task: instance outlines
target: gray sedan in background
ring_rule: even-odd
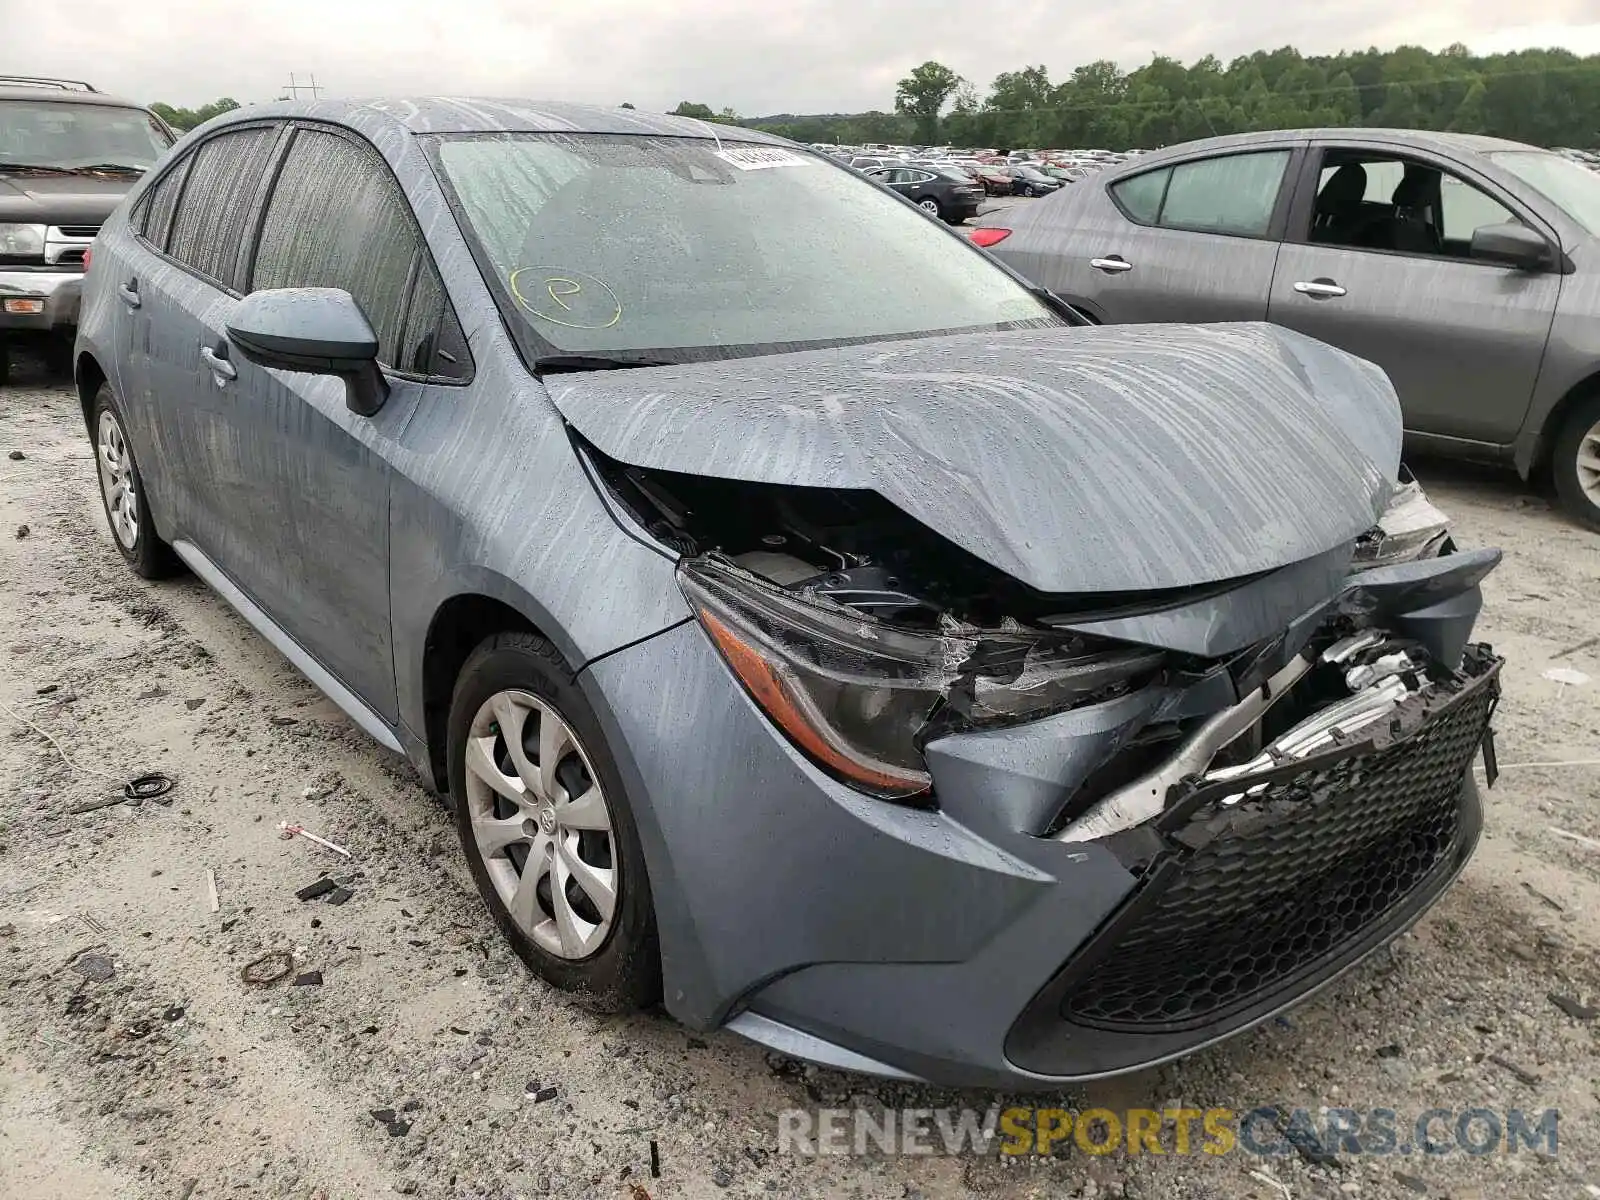
[[[455,98],[252,106],[191,132],[135,190],[97,239],[84,292],[75,374],[112,534],[131,570],[150,578],[186,563],[351,716],[452,803],[462,848],[492,919],[542,978],[613,1011],[657,1002],[695,1029],[726,1028],[786,1053],[899,1078],[1034,1088],[1158,1063],[1251,1026],[1322,986],[1401,931],[1441,895],[1474,850],[1482,815],[1470,765],[1489,730],[1501,660],[1470,636],[1497,550],[1461,551],[1400,461],[1400,411],[1381,371],[1304,335],[1260,323],[1153,330],[1098,328],[854,170],[761,133],[630,111]]]
[[[1365,129],[1326,129],[1260,133],[1203,140],[1147,154],[1086,181],[1046,204],[998,215],[972,240],[1103,323],[1268,320],[1311,335],[1377,363],[1388,373],[1401,400],[1408,440],[1422,450],[1513,464],[1525,478],[1548,470],[1569,513],[1600,529],[1600,177],[1566,158],[1522,144],[1468,135]]]

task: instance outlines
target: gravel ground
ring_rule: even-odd
[[[1412,934],[1288,1017],[1182,1063],[1041,1102],[1080,1107],[1385,1106],[1407,1118],[1429,1107],[1560,1108],[1559,1153],[1346,1158],[1320,1167],[1301,1158],[1132,1156],[807,1158],[777,1152],[778,1111],[824,1105],[987,1107],[1001,1097],[887,1085],[783,1062],[727,1034],[698,1038],[660,1015],[597,1019],[542,986],[501,945],[471,886],[445,813],[406,769],[370,744],[222,603],[191,578],[151,587],[125,571],[106,533],[74,393],[35,374],[0,392],[0,703],[0,944],[0,1196],[26,1198],[492,1196],[1065,1197],[1600,1197],[1600,1023],[1563,1012],[1548,994],[1600,1005],[1600,769],[1525,765],[1600,755],[1600,540],[1571,526],[1508,477],[1425,463],[1420,472],[1468,545],[1500,544],[1509,558],[1489,581],[1481,633],[1509,658],[1498,724],[1502,779],[1490,795],[1486,836],[1468,873]],[[96,806],[120,780],[154,769],[177,778],[170,795],[136,805]],[[269,988],[245,985],[241,968],[272,951],[292,954],[289,977]],[[354,892],[341,907],[294,897],[326,871]],[[351,850],[350,861],[278,831],[279,821],[298,822]],[[1542,676],[1556,666],[1592,677],[1565,685]]]

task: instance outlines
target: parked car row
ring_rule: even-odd
[[[870,168],[863,171],[868,177],[907,197],[931,215],[954,225],[977,216],[986,188],[963,171],[946,163],[909,162],[903,165]]]
[[[1502,661],[1470,637],[1497,550],[1461,551],[1400,462],[1400,412],[1383,373],[1339,350],[1272,324],[1106,329],[863,178],[767,135],[611,108],[420,99],[264,105],[224,115],[181,140],[102,226],[86,276],[74,369],[112,539],[131,570],[152,579],[186,563],[371,735],[451,799],[461,847],[489,915],[536,973],[606,1010],[664,1004],[691,1028],[725,1028],[791,1056],[908,1081],[1049,1089],[1156,1064],[1267,1020],[1397,936],[1445,891],[1474,851],[1482,817],[1471,764],[1490,731]],[[1126,203],[1156,226],[1166,208],[1149,180]]]
[[[1007,212],[971,237],[1028,277],[1102,322],[1270,321],[1347,350],[1382,367],[1397,389],[1410,442],[1431,452],[1511,463],[1525,478],[1548,470],[1569,513],[1600,529],[1600,177],[1565,156],[1530,146],[1469,135],[1333,128],[1239,135],[1178,146],[1111,168],[1052,204]]]

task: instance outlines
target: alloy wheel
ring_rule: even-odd
[[[1579,440],[1576,465],[1578,481],[1584,495],[1591,502],[1600,508],[1600,421],[1597,421]]]
[[[919,201],[919,207],[928,212],[934,214],[938,214],[939,206],[937,201],[930,198]]]
[[[138,538],[140,517],[137,485],[124,433],[114,413],[107,408],[100,413],[97,429],[96,444],[99,475],[106,507],[114,535],[125,550],[132,550]]]
[[[466,738],[465,800],[476,846],[492,883],[516,925],[547,953],[568,960],[586,959],[601,950],[615,920],[620,882],[620,863],[610,810],[593,767],[570,724],[549,704],[525,690],[497,692],[477,710]]]

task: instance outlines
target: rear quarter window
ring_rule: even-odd
[[[1153,225],[1157,222],[1162,202],[1171,173],[1170,168],[1136,175],[1111,185],[1110,190],[1126,214],[1132,219],[1141,223]]]

